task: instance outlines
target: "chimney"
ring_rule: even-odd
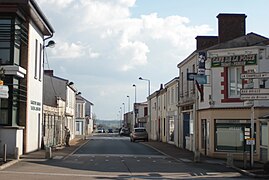
[[[53,76],[53,70],[44,70],[44,73],[49,76]]]
[[[198,36],[194,39],[196,39],[196,50],[200,50],[208,48],[214,45],[218,44],[218,37],[216,36]]]
[[[218,29],[219,33],[218,35],[219,39],[219,43],[225,42],[241,36],[244,36],[246,33],[246,25],[245,20],[247,16],[244,14],[228,14],[224,13],[224,14],[221,13],[217,16],[218,20]]]

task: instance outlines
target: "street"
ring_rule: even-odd
[[[36,179],[43,180],[47,179],[56,180],[61,179],[70,180],[75,178],[76,180],[91,179],[250,179],[252,178],[242,176],[241,174],[233,170],[222,165],[185,162],[178,161],[172,157],[163,154],[140,142],[131,143],[128,137],[122,137],[115,135],[101,134],[97,134],[91,137],[87,142],[73,153],[65,157],[57,156],[51,160],[41,159],[36,159],[24,160],[0,172],[0,180],[16,180],[14,179],[26,180]]]

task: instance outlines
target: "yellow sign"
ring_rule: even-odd
[[[0,80],[0,85],[4,85],[4,81]]]

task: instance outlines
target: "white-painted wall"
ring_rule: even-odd
[[[43,41],[42,36],[31,23],[29,26],[29,46],[28,44],[29,50],[28,64],[27,73],[27,103],[26,126],[26,136],[25,147],[26,153],[29,152],[34,151],[40,148],[41,144],[41,123],[43,118],[42,111],[42,107],[43,101],[42,103],[43,89],[43,65],[39,63],[44,61],[39,59],[40,55],[40,42],[42,45]],[[37,55],[38,61],[38,67],[37,78],[35,78],[35,50],[36,38],[38,42],[38,51]],[[39,70],[40,70],[39,66],[41,66],[41,77],[39,77]]]

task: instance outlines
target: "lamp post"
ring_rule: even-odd
[[[127,95],[128,101],[128,112],[130,112],[130,97],[131,96]]]
[[[48,47],[52,48],[54,47],[56,43],[52,40],[51,40],[46,44],[45,45],[45,41],[53,37],[51,36],[48,37],[44,39],[43,40],[43,48],[42,46],[43,53],[42,51],[43,61],[42,65],[43,69],[43,78],[44,76],[44,71],[45,55],[45,49]],[[41,109],[42,114],[41,127],[42,127],[41,132],[42,133],[41,136],[41,147],[39,148],[44,149],[45,149],[44,137],[45,131],[46,130],[44,120],[44,115],[43,117],[44,111],[43,106],[41,106],[42,110]],[[44,101],[44,90],[43,88],[42,99],[42,105]],[[43,83],[43,87],[44,89],[44,85]],[[44,84],[44,79],[43,82]],[[41,74],[41,71],[40,72]]]
[[[136,103],[136,85],[134,83],[133,86],[135,90],[135,98],[134,102]]]
[[[136,103],[136,85],[134,84],[133,83],[134,91],[135,89],[134,93],[135,91],[134,98],[135,96],[134,101],[133,111],[135,116],[134,120],[134,124],[133,124],[135,128],[137,125],[137,116]]]
[[[139,80],[143,80],[148,82],[148,115],[149,129],[149,137],[151,140],[151,106],[150,91],[150,80],[149,79],[145,79],[141,77],[139,77]]]

